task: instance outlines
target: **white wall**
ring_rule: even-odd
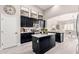
[[[75,23],[73,22],[75,22],[77,17],[77,13],[68,13],[66,14],[61,15],[54,17],[52,17],[47,20],[47,28],[50,32],[51,30],[53,25],[55,25],[59,23],[59,22],[63,24],[60,25],[64,25],[66,23],[73,23],[75,26]]]
[[[57,6],[53,6],[49,9],[44,12],[44,18],[47,20],[50,18],[61,15],[68,13],[71,13],[79,11],[78,10],[78,6],[76,5],[55,5]]]
[[[50,30],[51,29],[53,25],[56,25],[59,21],[61,23],[67,21],[65,22],[67,23],[68,22],[72,23],[70,22],[76,22],[77,15],[78,9],[78,5],[56,5],[54,6],[53,6],[45,11],[44,14],[44,19],[47,20],[47,28]],[[74,20],[73,21],[73,19],[74,19]],[[61,24],[61,25],[62,25],[63,24]]]

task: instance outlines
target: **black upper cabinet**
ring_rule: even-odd
[[[30,18],[34,24],[35,23],[37,22],[37,19],[34,18]]]
[[[26,18],[23,16],[21,16],[21,27],[26,27]]]
[[[40,24],[40,27],[45,28],[46,22],[45,20],[41,19],[30,18],[26,16],[21,16],[21,27],[33,27],[33,24]]]
[[[33,22],[30,18],[25,16],[21,16],[21,27],[33,27]]]
[[[26,27],[33,27],[33,20],[29,18],[30,19],[26,20]]]

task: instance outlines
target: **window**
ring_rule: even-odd
[[[74,30],[74,24],[65,24],[64,29],[65,30]]]

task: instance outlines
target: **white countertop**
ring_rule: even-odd
[[[46,34],[35,34],[31,36],[36,37],[38,38],[47,36],[54,35],[56,34],[54,33],[50,33]]]
[[[19,32],[22,33],[33,33],[31,32]]]

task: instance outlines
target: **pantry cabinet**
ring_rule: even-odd
[[[19,24],[20,20],[19,22],[20,17],[19,19],[20,12],[19,8],[21,8],[19,6],[5,5],[1,6],[0,7],[1,11],[0,15],[1,13],[0,17],[0,21],[1,23],[0,27],[1,35],[0,33],[1,37],[1,42],[0,40],[1,44],[1,49],[9,48],[12,47],[16,46],[20,43],[19,40],[20,35],[19,37],[20,29],[19,30],[20,22]],[[5,10],[6,8],[6,12]],[[10,9],[10,10],[9,11],[9,9]]]
[[[5,15],[1,14],[1,46],[3,49],[6,48],[14,46],[18,45],[17,44],[18,39],[17,41],[18,34],[17,31],[17,21],[15,20],[18,20],[14,17],[12,17]]]

